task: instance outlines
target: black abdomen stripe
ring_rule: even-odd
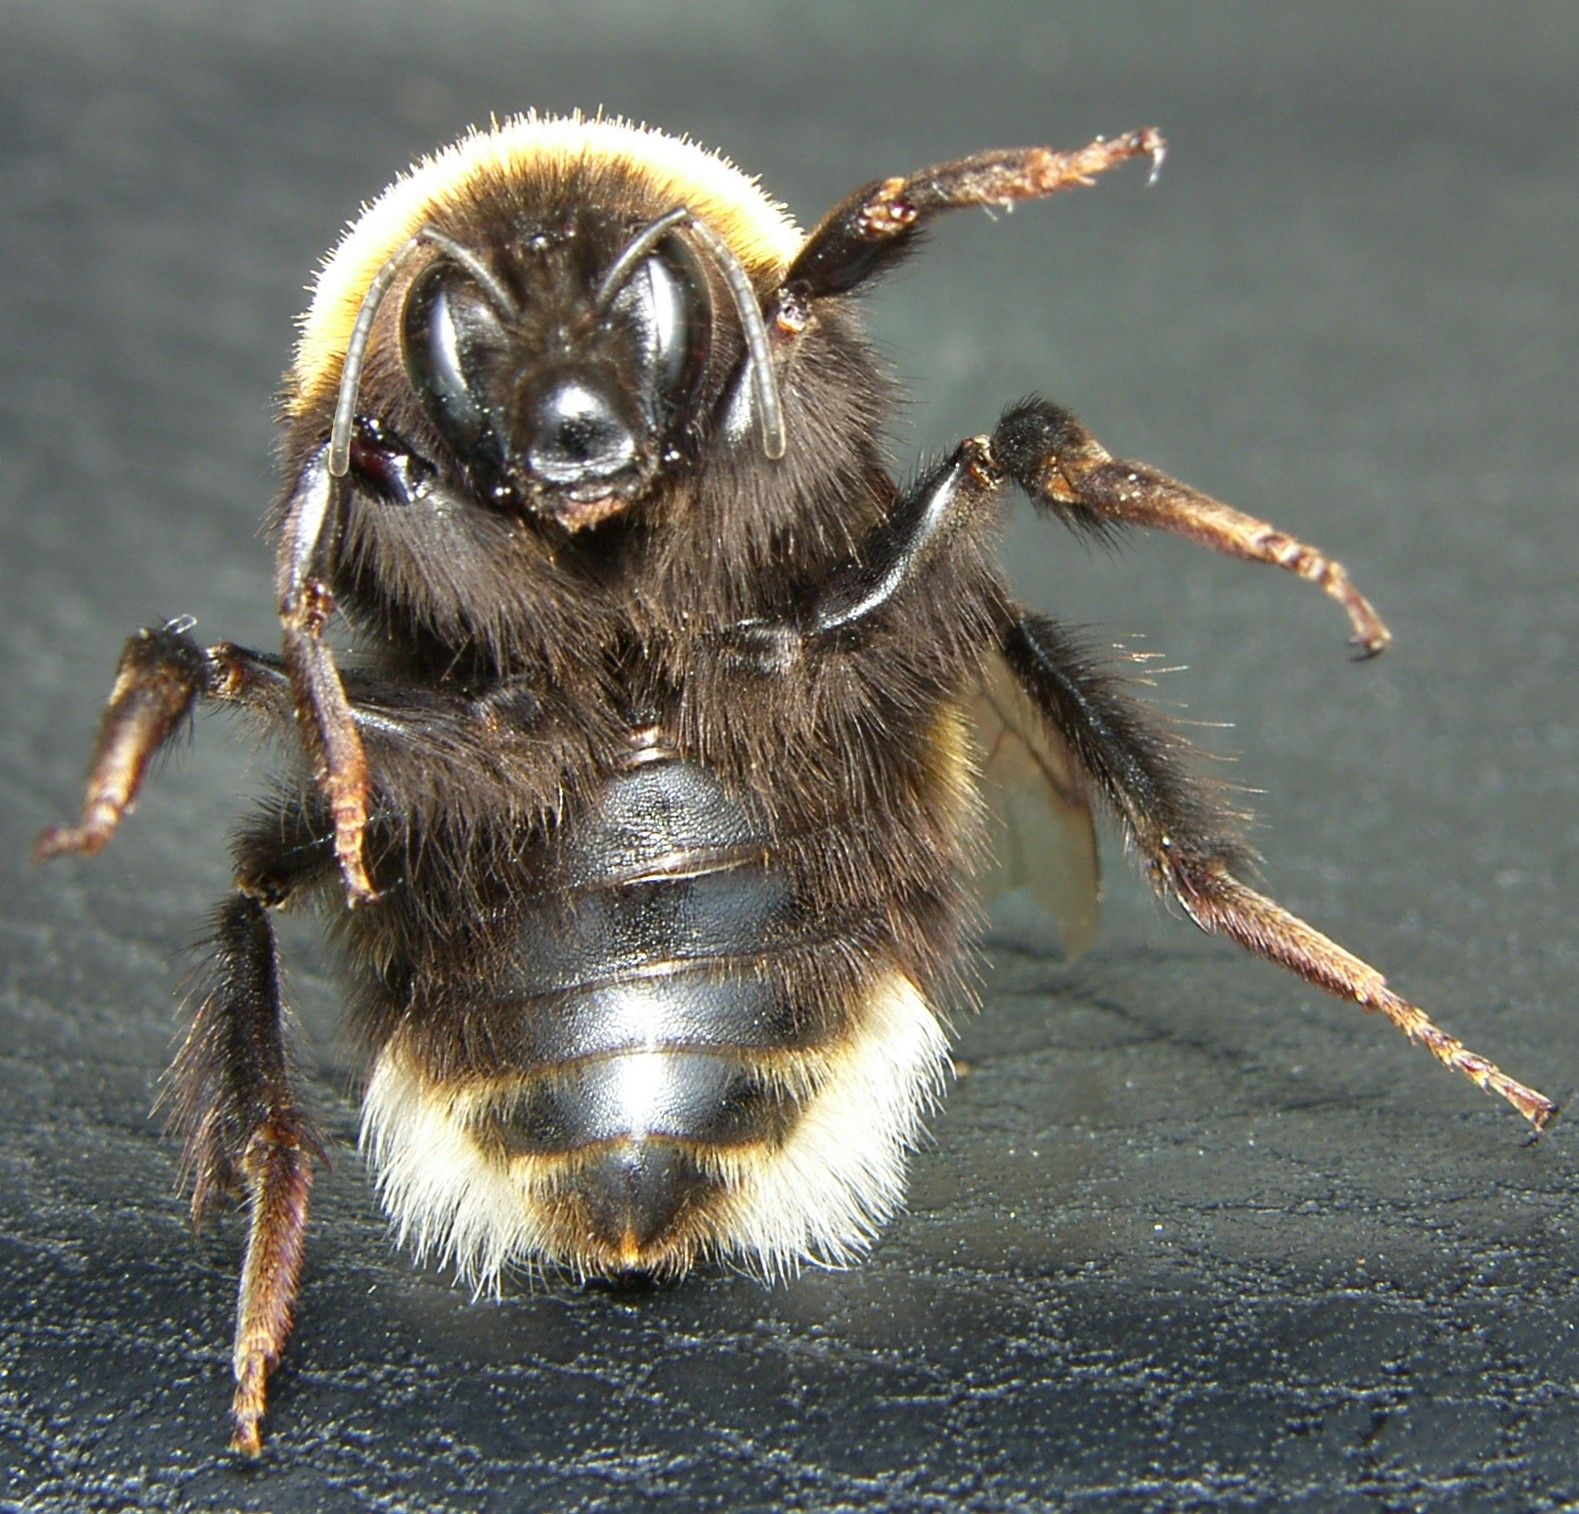
[[[769,839],[765,828],[705,769],[687,762],[660,760],[644,764],[611,779],[597,799],[596,808],[559,847],[545,874],[545,883],[557,890],[604,886],[657,874],[677,875],[691,867],[704,871],[753,852],[760,857]]]
[[[532,997],[509,1006],[508,1028],[495,1033],[492,1046],[506,1067],[525,1071],[625,1051],[672,1047],[766,1053],[808,1050],[836,1039],[845,1029],[847,1007],[827,993],[799,994],[775,978],[729,971],[718,963],[696,963],[663,975],[640,977],[554,995]]]
[[[637,757],[566,821],[527,844],[511,831],[483,837],[496,889],[472,943],[449,939],[433,958],[390,966],[388,1009],[396,1020],[369,1087],[363,1131],[387,1206],[419,1249],[445,1249],[468,1276],[492,1283],[511,1261],[562,1260],[583,1273],[675,1272],[705,1253],[742,1257],[772,1273],[809,1258],[840,1262],[858,1251],[899,1198],[903,1154],[945,1067],[946,1038],[906,960],[933,917],[925,890],[908,895],[848,837],[819,830],[786,834],[764,820],[749,791],[731,792],[707,769],[663,750],[642,731]]]
[[[847,1038],[873,968],[859,965],[859,946],[881,914],[875,902],[864,915],[806,908],[777,838],[752,809],[702,766],[659,753],[615,775],[583,814],[524,861],[531,888],[516,898],[510,959],[490,970],[488,1038],[496,1069],[486,1093],[468,1104],[467,1125],[483,1151],[524,1162],[558,1207],[581,1214],[582,1233],[630,1266],[642,1265],[649,1243],[661,1257],[695,1215],[725,1197],[723,1167],[707,1154],[776,1149],[796,1129],[804,1106]]]
[[[660,759],[619,775],[559,850],[550,873],[558,885],[529,899],[519,927],[519,1042],[510,1048],[527,1077],[512,1095],[489,1109],[487,1129],[509,1152],[551,1157],[620,1141],[657,1139],[726,1147],[780,1134],[794,1114],[791,1096],[752,1069],[751,1054],[781,1053],[806,1042],[793,1000],[760,968],[766,960],[828,938],[829,922],[803,919],[789,878],[768,859],[762,829],[712,775],[692,764]]]
[[[517,1093],[508,1106],[490,1111],[489,1128],[511,1153],[567,1154],[581,1148],[624,1139],[663,1138],[697,1144],[728,1146],[760,1141],[780,1133],[793,1113],[793,1101],[785,1091],[766,1084],[738,1059],[693,1051],[645,1051],[618,1054],[581,1063],[553,1078],[532,1083]]]
[[[765,829],[709,772],[693,764],[670,760],[650,762],[618,776],[541,870],[548,881],[526,901],[518,927],[519,953],[493,1022],[492,1042],[510,1066],[525,1073],[619,1052],[657,1049],[775,1053],[806,1050],[836,1038],[843,1029],[843,1008],[832,994],[795,993],[771,966],[858,934],[847,921],[809,917],[771,853]]]
[[[633,976],[649,977],[676,970],[691,963],[760,958],[827,937],[822,923],[802,920],[787,878],[758,861],[679,878],[664,878],[588,887],[533,903],[521,924],[521,976],[515,988],[522,997],[596,987]]]

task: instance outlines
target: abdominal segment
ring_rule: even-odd
[[[580,822],[536,874],[541,883],[510,916],[514,951],[507,976],[490,970],[489,1065],[437,1072],[419,1037],[394,1034],[376,1060],[364,1112],[364,1139],[385,1202],[405,1240],[451,1261],[481,1288],[496,1286],[502,1269],[554,1263],[586,1275],[677,1272],[710,1255],[768,1274],[847,1259],[866,1244],[900,1199],[905,1155],[948,1066],[946,1036],[921,990],[885,949],[882,900],[806,906],[803,890],[753,815],[700,766],[672,759],[647,762],[613,778],[592,818]]]

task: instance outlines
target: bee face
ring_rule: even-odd
[[[626,233],[594,218],[582,217],[511,240],[497,269],[439,254],[410,282],[399,319],[404,370],[431,423],[454,454],[478,497],[578,532],[618,515],[648,492],[659,474],[687,460],[713,343],[713,300],[704,268],[680,230],[638,226]]]

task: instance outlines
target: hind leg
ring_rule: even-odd
[[[1028,695],[1068,743],[1124,827],[1159,891],[1174,897],[1202,930],[1227,936],[1251,952],[1284,967],[1326,991],[1383,1014],[1407,1036],[1480,1087],[1504,1098],[1539,1131],[1553,1118],[1557,1107],[1436,1026],[1423,1010],[1396,995],[1380,972],[1234,876],[1234,869],[1252,858],[1239,833],[1239,818],[1186,764],[1187,744],[1123,689],[1121,680],[1100,669],[1054,621],[1022,612],[1003,632],[1003,654]]]
[[[200,1224],[230,1197],[247,1199],[249,1232],[239,1291],[234,1352],[233,1448],[251,1457],[260,1454],[268,1377],[278,1364],[291,1328],[304,1255],[309,1200],[316,1162],[324,1160],[322,1148],[295,1088],[274,932],[266,906],[285,904],[307,884],[334,875],[333,827],[291,808],[259,821],[238,839],[238,890],[215,911],[209,960],[192,995],[191,1028],[167,1075],[164,1099],[171,1111],[170,1125],[184,1136],[183,1175],[191,1187],[194,1222]]]

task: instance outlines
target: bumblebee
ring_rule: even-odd
[[[1243,816],[1192,766],[1186,742],[1063,627],[1014,601],[993,546],[1012,489],[1063,524],[1096,534],[1149,525],[1310,580],[1345,610],[1361,656],[1382,651],[1389,632],[1332,558],[1145,465],[1112,457],[1065,409],[1030,398],[905,485],[892,476],[881,438],[896,397],[860,325],[854,297],[903,259],[945,211],[1047,197],[1164,146],[1142,129],[1074,151],[995,150],[860,187],[805,234],[752,180],[700,146],[616,120],[525,116],[472,135],[412,167],[357,220],[320,271],[282,399],[276,592],[284,639],[280,655],[196,641],[182,620],[131,637],[105,714],[80,820],[44,831],[39,856],[98,852],[131,806],[151,761],[204,701],[237,708],[294,753],[290,774],[235,835],[235,890],[215,913],[207,964],[165,1092],[198,1222],[235,1196],[251,1213],[234,1348],[233,1446],[259,1453],[268,1382],[293,1324],[319,1140],[293,1070],[270,911],[318,904],[345,960],[349,1018],[368,1056],[361,1145],[401,1239],[486,1290],[510,1270],[558,1267],[584,1277],[671,1275],[715,1259],[771,1276],[859,1255],[901,1200],[905,1161],[949,1068],[946,1011],[963,1000],[984,751],[1028,769],[1055,820],[1088,838],[1088,793],[1113,814],[1154,883],[1195,921],[1396,1025],[1541,1128],[1555,1107],[1440,1030],[1371,968],[1246,884]],[[1055,904],[1074,938],[1090,929],[1095,864],[1081,846]],[[328,639],[337,616],[352,633],[354,656]]]

